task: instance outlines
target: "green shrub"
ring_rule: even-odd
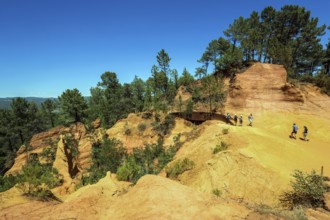
[[[180,142],[181,134],[182,133],[178,133],[177,135],[173,137],[174,145],[178,148],[180,148],[182,146],[183,142]]]
[[[142,118],[145,119],[151,119],[152,117],[152,113],[150,112],[145,112],[142,114]]]
[[[18,187],[22,189],[25,195],[33,197],[39,199],[43,200],[47,200],[54,197],[50,190],[51,189],[62,184],[63,182],[63,176],[54,168],[50,166],[46,165],[41,165],[37,157],[31,157],[25,166],[24,165],[18,177]]]
[[[163,142],[160,138],[156,144],[146,145],[142,148],[134,148],[132,153],[119,168],[117,172],[117,178],[120,180],[130,181],[136,183],[138,179],[147,174],[158,174],[173,158],[179,147],[178,145],[171,146],[167,149],[163,146]]]
[[[143,171],[142,167],[137,163],[134,157],[135,156],[130,156],[118,170],[117,173],[117,179],[121,181],[129,181],[134,183],[138,182],[136,181],[145,174]]]
[[[138,131],[142,134],[146,129],[146,124],[144,123],[139,123],[138,126]]]
[[[132,153],[129,155],[123,147],[121,143],[115,139],[105,139],[101,142],[96,142],[93,146],[93,150],[92,159],[93,163],[88,174],[84,176],[77,187],[97,182],[97,181],[105,176],[107,171],[110,171],[117,174],[117,180],[128,181],[136,183],[141,176],[148,174],[157,174],[170,162],[181,145],[179,145],[179,137],[177,137],[175,145],[167,148],[163,147],[163,140],[160,138],[156,144],[145,145],[144,147],[134,148]]]
[[[213,189],[212,192],[212,193],[218,197],[219,197],[223,194],[222,193],[219,189],[215,188],[217,189]]]
[[[79,148],[78,150],[79,145],[78,140],[75,139],[73,134],[71,133],[69,134],[65,134],[63,138],[64,144],[64,146],[69,150],[69,154],[70,153],[72,157],[77,159],[79,155]]]
[[[193,117],[192,116],[194,105],[194,103],[192,99],[189,99],[187,102],[185,111],[184,112],[185,117],[189,118]]]
[[[288,191],[281,194],[280,199],[281,204],[285,207],[292,209],[297,206],[310,207],[324,207],[324,194],[327,189],[322,176],[316,174],[314,170],[309,174],[305,174],[301,171],[295,170],[293,174],[294,180],[290,184],[292,188],[292,191]]]
[[[158,159],[158,166],[156,167],[157,169],[157,173],[158,173],[171,161],[172,161],[176,153],[180,147],[182,145],[173,145],[175,146],[171,146],[167,149],[161,152],[157,159]]]
[[[301,82],[314,83],[314,77],[309,74],[303,74],[300,79]]]
[[[50,146],[48,146],[38,155],[41,157],[45,160],[48,165],[52,165],[55,160],[57,148],[57,145],[58,139],[54,141],[53,141],[50,139],[49,139],[45,142]]]
[[[174,116],[170,115],[167,115],[164,120],[165,121],[161,122],[157,121],[152,124],[153,126],[153,130],[157,132],[159,135],[164,136],[170,133],[170,131],[174,128],[175,124],[175,120]]]
[[[81,181],[82,185],[93,184],[97,182],[102,178],[105,177],[107,171],[114,173],[116,173],[118,169],[124,162],[128,155],[126,148],[123,147],[121,142],[115,138],[111,139],[105,138],[101,141],[97,142],[93,144],[92,151],[92,165],[88,172],[89,174],[84,176]]]
[[[213,151],[213,154],[215,154],[222,151],[227,150],[229,146],[230,145],[225,142],[226,141],[221,141],[220,144],[216,145],[216,146]]]
[[[253,209],[262,214],[280,217],[276,219],[296,220],[307,220],[309,219],[305,216],[303,208],[300,206],[296,207],[291,210],[284,210],[276,208],[273,208],[263,204],[261,204],[256,207],[253,207]]]
[[[130,128],[129,128],[125,129],[124,135],[125,134],[127,136],[131,135],[131,133],[132,133]]]
[[[197,86],[191,86],[193,87],[188,87],[188,90],[191,94],[192,92],[192,102],[194,103],[198,103],[196,102],[202,101],[202,88]]]
[[[160,122],[161,121],[160,116],[160,114],[156,113],[155,112],[154,119],[156,122]]]
[[[169,134],[170,131],[173,127],[174,129],[175,123],[175,118],[174,116],[169,114],[169,115],[166,116],[164,121],[163,123],[164,127],[163,131],[164,129],[164,134]]]
[[[185,172],[185,171],[193,169],[195,165],[195,163],[187,158],[186,158],[182,160],[179,160],[173,165],[165,170],[168,177],[172,179],[176,179],[179,175]]]
[[[330,96],[330,76],[324,72],[322,72],[318,74],[315,78],[315,84],[322,89],[320,90]]]
[[[4,176],[0,175],[0,192],[2,192],[6,191],[11,188],[15,185],[17,181],[17,177],[10,174],[9,176]]]

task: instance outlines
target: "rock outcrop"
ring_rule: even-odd
[[[317,87],[310,84],[302,84],[294,85],[287,82],[287,73],[285,69],[282,65],[255,63],[244,72],[236,74],[235,80],[229,84],[229,93],[226,104],[226,112],[240,111],[243,110],[247,112],[276,111],[282,111],[297,112],[317,115],[321,115],[324,117],[330,118],[329,114],[327,114],[327,108],[330,104],[330,100],[328,96],[321,93]]]
[[[23,145],[17,152],[17,157],[15,158],[15,162],[11,169],[6,172],[6,175],[17,175],[18,173],[26,163],[28,155],[28,154],[35,153],[39,154],[47,147],[52,147],[56,148],[61,134],[66,128],[62,126],[58,126],[48,131],[37,134],[33,136],[28,147],[30,149],[27,149],[27,146]]]
[[[29,149],[23,145],[19,150],[15,159],[15,162],[12,168],[6,172],[6,175],[17,175],[26,163],[29,154],[36,154],[40,155],[43,151],[45,149],[49,147],[53,149],[56,153],[55,160],[52,167],[56,168],[63,177],[64,182],[62,186],[55,189],[52,191],[58,196],[62,196],[74,191],[74,186],[79,180],[79,175],[83,170],[87,170],[91,164],[91,153],[92,145],[90,137],[86,133],[86,129],[82,123],[78,123],[69,127],[60,126],[49,130],[49,131],[40,133],[33,136],[29,145]],[[77,150],[78,154],[77,157],[73,156],[65,142],[65,137],[72,137],[77,143]],[[40,162],[45,162],[43,157],[39,156]],[[99,126],[99,123],[95,122],[95,126]]]

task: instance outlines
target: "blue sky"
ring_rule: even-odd
[[[164,48],[172,59],[170,63],[171,68],[177,69],[180,75],[185,66],[192,75],[198,65],[197,61],[211,40],[223,36],[223,32],[239,16],[248,17],[253,10],[260,12],[267,6],[272,6],[279,10],[283,5],[290,4],[300,5],[311,11],[312,17],[319,17],[319,25],[325,24],[330,26],[329,12],[330,0],[197,0],[104,0],[0,0],[0,97],[30,97],[56,97],[60,95],[67,89],[78,88],[84,96],[90,95],[89,91],[91,87],[95,87],[100,80],[100,75],[106,71],[116,72],[121,83],[131,82],[136,74],[144,80],[149,77],[152,65],[156,64],[156,56],[159,51]],[[322,40],[323,44],[327,43],[330,35],[328,30]]]

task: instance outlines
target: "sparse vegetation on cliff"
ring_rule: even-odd
[[[213,154],[217,154],[217,153],[228,149],[229,145],[229,144],[224,141],[219,141],[221,142],[217,145],[216,146],[213,150]]]
[[[194,168],[195,164],[194,162],[187,158],[182,159],[184,160],[179,160],[175,162],[172,166],[166,168],[166,173],[169,178],[174,179],[178,178],[178,176],[186,171],[190,170]]]
[[[119,180],[130,181],[136,183],[139,178],[147,174],[158,174],[173,158],[175,154],[181,145],[178,139],[175,139],[175,144],[166,149],[163,145],[163,142],[160,138],[156,144],[146,145],[141,148],[134,148],[133,151],[124,162],[122,166],[119,167],[117,173],[117,177]]]
[[[107,171],[114,173],[116,173],[119,167],[123,164],[125,160],[128,156],[127,150],[123,147],[121,142],[113,138],[114,139],[102,138],[104,139],[93,144],[92,151],[92,165],[87,174],[83,175],[80,186],[97,183],[96,182],[105,176]]]
[[[314,207],[312,208],[320,207],[324,207],[324,194],[328,189],[324,183],[322,176],[317,174],[314,170],[309,174],[298,170],[295,170],[293,174],[294,180],[290,184],[293,190],[282,193],[280,200],[281,204],[286,207],[292,209],[298,206],[309,207]]]
[[[31,154],[28,159],[27,164],[23,166],[22,170],[17,178],[18,187],[22,189],[25,194],[32,197],[43,200],[46,200],[54,197],[50,190],[53,188],[62,184],[62,177],[55,168],[48,165],[42,165],[39,161],[37,154]]]

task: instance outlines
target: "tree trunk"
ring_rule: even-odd
[[[235,38],[233,41],[233,47],[232,51],[233,53],[236,47],[236,44],[237,40]]]
[[[50,116],[51,124],[53,128],[54,126],[54,120],[52,116]]]
[[[24,138],[21,130],[18,131],[20,137],[21,143],[24,144]]]
[[[311,77],[313,74],[314,64],[313,60],[311,63],[310,73]]]

